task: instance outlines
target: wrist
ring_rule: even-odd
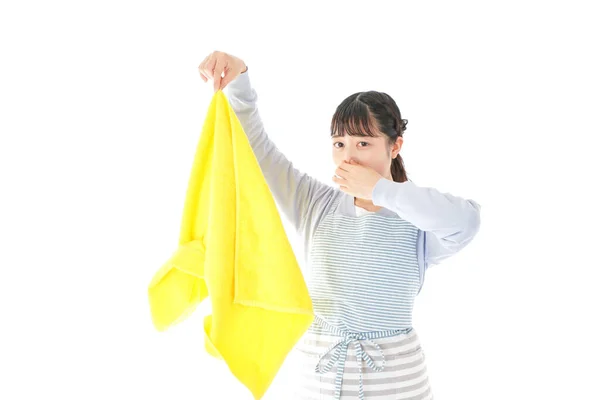
[[[375,184],[371,193],[371,199],[375,205],[381,206],[384,201],[384,196],[387,189],[386,188],[396,183],[384,177],[381,177]]]

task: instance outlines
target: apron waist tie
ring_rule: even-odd
[[[315,316],[315,321],[328,332],[340,337],[340,339],[333,344],[321,355],[314,371],[320,374],[328,372],[339,360],[335,382],[335,399],[340,399],[345,362],[347,357],[347,350],[350,345],[354,345],[359,365],[359,400],[364,400],[364,394],[362,378],[362,360],[366,361],[368,367],[377,372],[383,371],[385,364],[385,358],[382,350],[379,345],[373,342],[373,339],[395,336],[408,333],[413,329],[412,327],[394,330],[368,332],[362,333],[343,330],[331,325],[318,316]],[[376,365],[372,357],[363,347],[361,341],[366,341],[373,345],[378,351],[382,358],[380,365]],[[332,356],[326,365],[322,366],[323,359],[332,352]],[[340,360],[343,354],[343,360]]]

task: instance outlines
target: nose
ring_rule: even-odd
[[[346,162],[350,162],[352,160],[358,162],[358,159],[354,153],[355,152],[351,149],[345,149],[344,153],[343,158]]]

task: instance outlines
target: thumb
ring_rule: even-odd
[[[222,90],[232,81],[238,76],[236,74],[235,76],[231,70],[226,70],[223,78],[221,82],[220,89]]]

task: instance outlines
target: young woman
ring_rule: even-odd
[[[403,119],[395,102],[389,95],[375,91],[356,93],[345,99],[336,109],[331,122],[332,156],[337,169],[332,179],[338,187],[327,185],[300,171],[278,150],[265,131],[257,107],[257,94],[251,85],[247,65],[238,58],[222,52],[213,52],[199,65],[200,75],[205,82],[212,78],[214,90],[224,90],[248,138],[268,184],[281,211],[303,239],[306,267],[304,273],[316,314],[315,321],[299,343],[292,355],[300,363],[298,385],[288,397],[311,399],[397,399],[426,400],[433,399],[427,372],[424,353],[412,321],[413,303],[423,284],[426,269],[464,248],[479,231],[480,207],[478,203],[425,187],[420,187],[408,180],[400,153],[407,121]]]

